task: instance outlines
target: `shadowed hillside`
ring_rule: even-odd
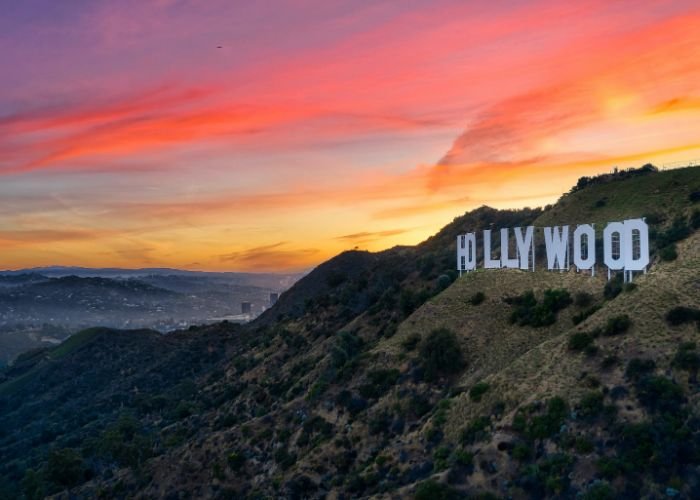
[[[664,172],[644,171],[586,181],[550,208],[500,211],[483,207],[459,217],[433,237],[414,247],[399,247],[378,253],[347,252],[319,266],[280,297],[278,304],[249,326],[213,325],[166,335],[101,329],[84,331],[59,347],[24,354],[0,378],[0,488],[7,498],[36,498],[48,494],[81,497],[341,498],[374,497],[458,498],[481,495],[518,498],[700,497],[700,421],[697,373],[700,368],[700,253],[700,168]],[[646,215],[652,228],[654,261],[648,273],[629,285],[571,272],[478,271],[458,277],[455,271],[455,235],[487,228],[619,220]],[[652,206],[638,194],[653,194]]]

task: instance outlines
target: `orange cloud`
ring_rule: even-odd
[[[299,270],[310,267],[314,263],[320,251],[314,248],[288,248],[288,242],[279,242],[277,243],[254,247],[218,256],[219,260],[240,269],[252,269],[263,271],[286,269],[284,270],[295,269]]]

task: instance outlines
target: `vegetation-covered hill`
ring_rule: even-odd
[[[150,498],[335,498],[378,497],[455,498],[478,496],[525,498],[557,497],[612,498],[663,497],[692,498],[700,496],[700,418],[698,397],[700,294],[700,168],[658,172],[648,169],[585,180],[551,208],[501,211],[483,207],[461,216],[423,244],[376,253],[347,252],[318,267],[284,294],[258,321],[243,327],[221,324],[162,335],[99,329],[83,332],[64,345],[23,355],[0,379],[0,488],[7,497]],[[654,262],[648,274],[636,278],[633,286],[573,272],[480,271],[456,277],[454,239],[460,233],[488,228],[617,220],[645,215],[652,226]],[[653,205],[637,195],[653,193]]]

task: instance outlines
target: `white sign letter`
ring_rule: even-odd
[[[624,267],[626,271],[639,271],[644,270],[649,263],[649,255],[648,226],[643,219],[632,219],[624,221],[624,231],[623,245]],[[634,252],[635,240],[638,237],[638,253]]]
[[[604,261],[606,266],[611,270],[620,270],[624,268],[624,261],[623,242],[625,230],[623,222],[611,222],[606,227],[604,231]],[[613,250],[613,236],[616,235],[617,243],[616,248]]]
[[[476,269],[476,237],[475,233],[469,233],[465,235],[461,235],[457,237],[457,269],[460,271],[470,271]]]
[[[522,228],[516,226],[515,231],[518,254],[520,261],[520,269],[526,270],[529,269],[529,261],[534,229],[532,225],[526,228],[525,236],[523,238]]]
[[[569,229],[569,225],[561,227],[561,231],[560,233],[558,225],[553,228],[545,227],[544,230],[548,267],[549,270],[557,269],[561,270],[565,269],[567,253],[568,253]],[[558,267],[554,266],[556,261]]]
[[[484,267],[488,269],[500,268],[501,263],[499,259],[492,259],[491,244],[491,230],[483,230],[484,244]]]
[[[595,232],[593,227],[588,224],[584,224],[578,226],[574,232],[573,237],[573,258],[575,266],[584,270],[590,270],[595,264],[596,259],[595,246]],[[585,260],[582,256],[582,237],[586,236],[586,246],[587,252]]]
[[[508,268],[517,269],[519,266],[519,262],[517,258],[509,258],[509,246],[508,229],[503,227],[500,231],[501,239],[501,261],[503,267]]]

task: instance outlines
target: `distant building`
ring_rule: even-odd
[[[279,298],[279,294],[277,293],[270,293],[269,301],[271,306],[275,304],[278,300]]]
[[[249,302],[242,302],[241,305],[241,310],[242,314],[250,314],[251,312],[251,303]]]

